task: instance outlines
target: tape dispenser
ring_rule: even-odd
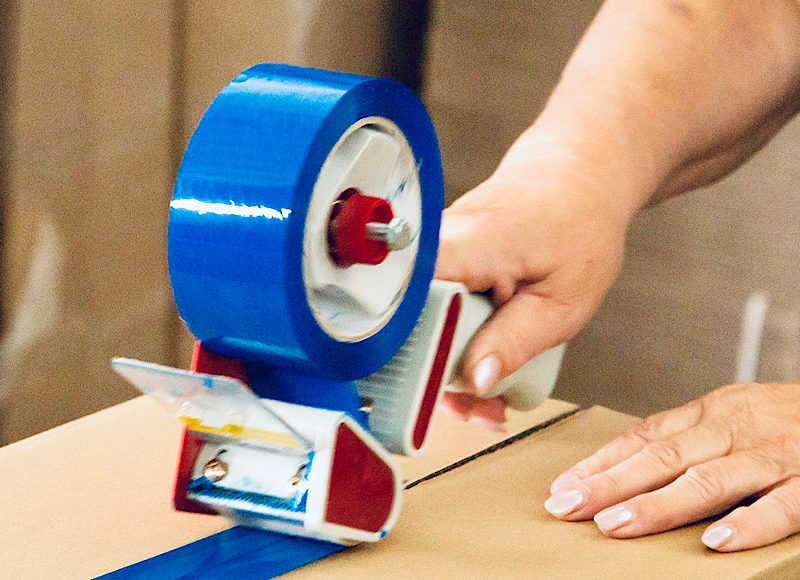
[[[469,295],[461,284],[432,281],[443,201],[441,162],[435,132],[423,105],[411,91],[395,81],[275,64],[260,64],[241,73],[212,102],[189,142],[174,187],[168,227],[168,264],[174,296],[180,315],[197,340],[190,371],[122,358],[112,360],[113,368],[143,392],[161,399],[186,425],[173,500],[178,510],[223,514],[238,524],[347,544],[380,539],[394,526],[401,502],[402,478],[392,454],[418,455],[423,450],[444,384],[449,383],[460,352],[493,309],[485,297]],[[493,391],[518,408],[532,407],[548,396],[556,379],[564,345],[543,353]]]

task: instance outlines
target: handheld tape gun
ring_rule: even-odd
[[[464,346],[493,309],[485,297],[468,294],[461,284],[432,280],[443,201],[441,162],[435,132],[424,107],[413,93],[395,81],[266,63],[246,70],[224,88],[207,110],[187,146],[170,203],[167,262],[178,312],[197,339],[191,371],[122,358],[112,360],[113,368],[143,392],[159,398],[186,424],[173,502],[178,510],[223,514],[238,524],[348,544],[380,539],[392,528],[400,510],[402,479],[391,453],[415,456],[422,452],[443,387],[450,382]],[[512,407],[531,408],[547,397],[555,384],[564,345],[543,353],[498,386],[489,396],[503,395]]]

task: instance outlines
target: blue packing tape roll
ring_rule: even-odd
[[[247,375],[250,386],[256,395],[289,403],[345,412],[360,424],[365,430],[369,431],[368,417],[361,409],[363,405],[353,381],[339,381],[298,374],[251,362],[247,367]]]
[[[435,132],[423,105],[410,90],[395,81],[277,64],[261,64],[244,71],[222,90],[205,113],[187,148],[176,181],[170,213],[168,236],[169,270],[175,299],[182,317],[203,346],[219,354],[337,380],[350,380],[368,375],[386,363],[407,339],[424,305],[435,264],[443,196],[441,164]],[[313,188],[325,158],[346,130],[357,121],[369,117],[384,117],[400,128],[410,146],[418,168],[422,201],[418,253],[405,294],[394,315],[375,333],[361,340],[343,341],[327,334],[316,321],[306,298],[302,270],[304,225]]]

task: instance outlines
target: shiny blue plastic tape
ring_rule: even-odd
[[[354,419],[366,430],[370,431],[367,414],[362,410],[363,405],[353,381],[335,381],[286,371],[269,366],[250,363],[247,367],[247,375],[250,386],[255,394],[259,396],[286,402],[348,413]]]
[[[217,96],[202,119],[187,148],[176,181],[170,213],[168,237],[169,270],[176,303],[190,330],[207,348],[219,354],[342,381],[366,376],[385,364],[409,336],[426,298],[435,265],[443,192],[440,157],[435,132],[423,105],[411,91],[395,81],[275,64],[261,64],[244,71]],[[418,167],[422,197],[422,226],[417,259],[404,297],[393,317],[379,330],[361,341],[341,342],[330,336],[318,325],[307,302],[302,273],[303,231],[312,191],[324,160],[345,131],[359,119],[374,116],[390,119],[401,129],[410,145]]]
[[[99,577],[110,580],[156,579],[161,580],[260,580],[275,577],[342,550],[345,546],[321,541],[294,537],[242,527],[235,527]]]

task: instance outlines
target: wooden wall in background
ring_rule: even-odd
[[[260,61],[279,61],[394,77],[419,85],[440,136],[449,200],[468,190],[491,173],[507,146],[536,116],[600,1],[517,0],[500,3],[489,0],[392,0],[144,1],[13,0],[0,5],[0,160],[3,227],[2,266],[2,336],[0,354],[0,443],[14,440],[131,397],[136,393],[109,371],[108,359],[116,354],[186,365],[191,343],[174,313],[166,273],[164,241],[168,199],[181,153],[201,115],[218,91],[241,70]],[[800,122],[795,122],[769,148],[734,176],[707,191],[664,204],[641,215],[632,228],[625,270],[597,317],[570,345],[556,394],[586,404],[596,402],[640,415],[687,399],[732,379],[742,307],[749,293],[760,289],[771,293],[759,378],[788,380],[800,373],[800,301],[796,297],[800,235],[796,161],[800,156]],[[424,66],[416,67],[427,37]]]
[[[639,415],[681,404],[735,380],[742,323],[748,297],[763,292],[768,301],[755,378],[762,382],[783,382],[800,380],[800,290],[800,188],[800,118],[796,118],[763,150],[728,178],[710,187],[645,210],[634,220],[628,238],[626,262],[621,274],[595,318],[570,345],[556,394],[584,405],[596,401]]]
[[[0,6],[0,244],[2,240],[4,218],[2,208],[4,207],[5,193],[8,189],[10,164],[9,153],[10,125],[8,121],[8,115],[3,113],[8,109],[11,87],[10,79],[11,71],[11,59],[13,51],[12,16],[12,6],[10,2],[2,2]],[[0,298],[0,321],[2,321],[2,314],[5,310],[6,306]],[[5,389],[0,385],[0,402],[5,398]],[[0,424],[2,421],[2,407],[0,403]],[[3,264],[2,258],[0,255],[0,271],[2,270]]]

